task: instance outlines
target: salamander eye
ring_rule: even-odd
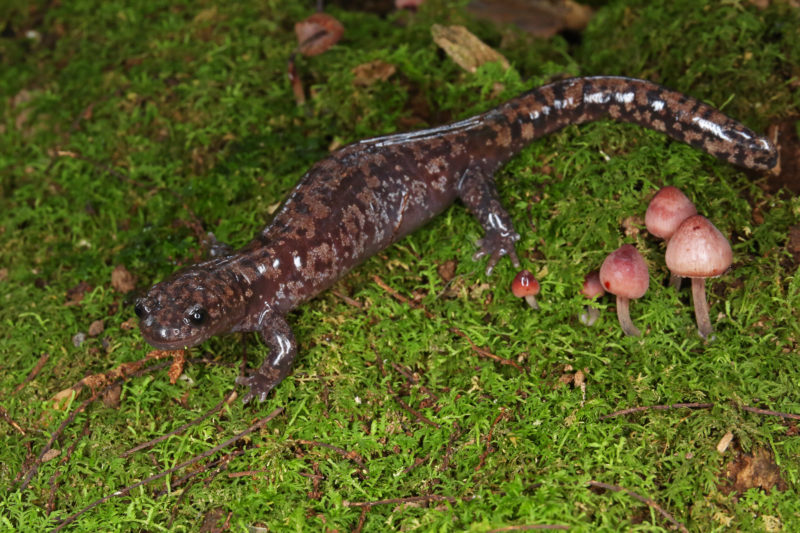
[[[188,316],[189,320],[193,325],[198,326],[202,325],[205,321],[208,315],[206,310],[202,308],[195,308],[189,312]]]
[[[141,319],[145,316],[146,312],[146,310],[144,304],[140,301],[139,301],[135,303],[134,311],[137,317]]]

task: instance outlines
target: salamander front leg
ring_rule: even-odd
[[[493,176],[474,170],[467,170],[461,178],[457,188],[459,197],[469,210],[478,220],[485,232],[484,238],[478,242],[479,248],[472,259],[477,260],[484,256],[488,256],[486,274],[490,275],[495,265],[504,255],[508,255],[515,267],[519,268],[520,263],[515,250],[515,244],[521,237],[515,230],[510,216],[500,202]]]
[[[297,355],[297,346],[292,330],[284,317],[274,313],[262,324],[261,335],[270,350],[269,355],[260,368],[247,377],[240,377],[235,380],[237,384],[249,386],[250,390],[243,398],[243,403],[248,403],[251,399],[256,398],[262,403],[265,399],[267,394],[289,374]]]

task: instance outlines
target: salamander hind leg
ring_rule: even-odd
[[[478,220],[485,232],[484,236],[478,243],[479,249],[473,257],[474,261],[488,255],[486,274],[490,275],[495,265],[504,255],[508,255],[515,267],[519,267],[520,263],[515,250],[515,243],[520,239],[520,235],[514,230],[513,223],[510,216],[500,202],[493,176],[470,168],[465,172],[458,183],[458,196],[470,211]]]
[[[250,390],[243,398],[243,403],[247,403],[255,397],[260,403],[265,400],[268,393],[290,373],[297,355],[297,345],[291,329],[284,317],[277,314],[270,314],[269,319],[263,323],[260,333],[270,351],[269,355],[260,368],[247,377],[240,377],[236,379],[236,384],[248,386]]]

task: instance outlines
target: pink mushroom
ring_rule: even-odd
[[[666,186],[659,190],[652,199],[648,206],[645,216],[645,224],[648,231],[653,235],[664,240],[668,244],[671,237],[680,224],[687,218],[698,213],[696,207],[680,190],[672,186]],[[669,285],[677,290],[680,288],[681,278],[673,273],[670,278]]]
[[[732,262],[732,250],[728,241],[710,221],[701,215],[695,215],[686,219],[673,234],[666,249],[666,265],[674,275],[692,278],[692,294],[699,334],[705,339],[714,331],[709,320],[708,306],[705,294],[705,278],[719,276],[729,268]]]
[[[631,336],[641,336],[640,332],[632,323],[629,312],[629,299],[637,299],[645,294],[649,286],[649,273],[646,263],[634,246],[627,244],[612,252],[604,261],[599,272],[599,278],[605,290],[616,295],[618,318],[624,334]]]
[[[582,295],[590,300],[598,299],[604,295],[605,291],[599,277],[599,270],[593,270],[586,275],[584,281],[581,292]],[[579,316],[579,320],[584,324],[588,326],[592,326],[596,322],[599,317],[599,310],[589,303],[584,309],[586,310]]]
[[[539,307],[535,297],[540,291],[540,285],[531,272],[527,270],[521,270],[516,276],[512,282],[511,286],[511,290],[514,295],[519,298],[524,298],[530,307],[538,311]]]

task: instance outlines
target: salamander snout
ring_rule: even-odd
[[[139,328],[144,339],[153,346],[160,349],[171,350],[192,347],[216,334],[229,331],[236,322],[241,319],[243,305],[237,305],[245,300],[223,283],[214,283],[218,278],[201,276],[196,272],[179,273],[175,278],[156,284],[143,296],[137,299],[134,306],[134,311],[139,320]]]

